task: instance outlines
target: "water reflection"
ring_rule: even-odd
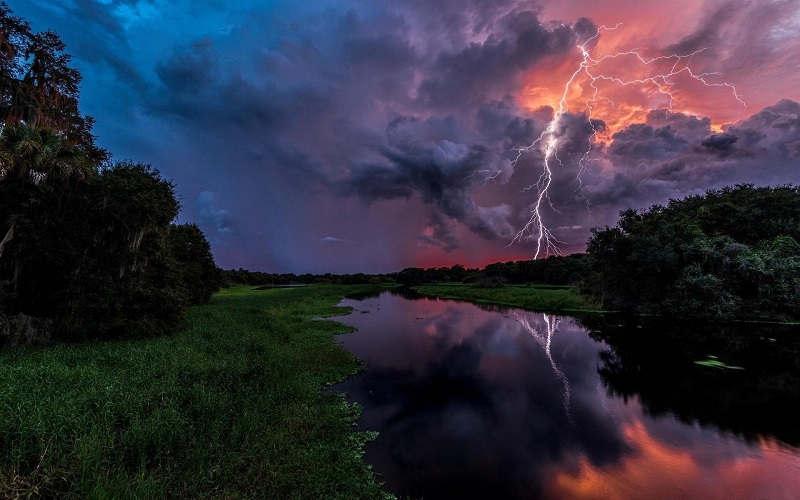
[[[786,372],[778,361],[791,358],[792,344],[783,339],[765,340],[769,360],[752,361],[730,347],[721,348],[689,338],[647,342],[654,332],[646,325],[622,326],[621,319],[593,317],[580,320],[512,310],[487,310],[468,304],[445,301],[413,300],[385,294],[380,297],[348,302],[357,312],[341,320],[359,329],[338,339],[366,364],[364,372],[336,387],[363,406],[362,427],[381,432],[379,438],[368,446],[365,458],[384,479],[388,490],[402,496],[433,498],[544,498],[739,497],[796,498],[800,493],[800,458],[789,427],[775,421],[798,421],[797,370]],[[693,361],[714,353],[740,364],[747,361],[747,370],[736,373],[694,365]],[[729,411],[757,414],[765,397],[784,413],[780,416],[725,416]],[[771,387],[736,404],[724,401],[720,392],[737,396],[745,390],[755,390],[760,383]],[[756,366],[763,366],[775,374],[762,381]],[[770,346],[790,353],[774,354]],[[774,387],[781,372],[782,388]]]
[[[544,333],[540,332],[538,328],[531,323],[530,318],[521,312],[515,312],[514,317],[539,345],[543,348],[548,359],[557,377],[562,383],[564,387],[564,407],[566,415],[571,424],[575,425],[570,411],[570,389],[569,382],[565,374],[557,365],[553,359],[551,352],[551,345],[553,336],[557,330],[560,321],[557,317],[547,314],[541,314],[546,328]]]
[[[752,442],[758,442],[765,434],[793,447],[800,446],[800,357],[799,328],[779,325],[671,325],[645,321],[634,327],[608,322],[595,321],[590,336],[608,345],[600,354],[602,362],[598,372],[610,393],[623,398],[638,397],[647,412],[653,415],[674,415],[684,421],[712,425],[737,434]],[[694,363],[709,356],[746,369],[741,371],[708,368]]]

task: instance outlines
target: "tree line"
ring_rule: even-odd
[[[0,173],[0,345],[40,342],[54,336],[62,340],[163,333],[177,327],[187,306],[207,301],[219,285],[220,277],[205,236],[195,224],[174,224],[180,208],[173,184],[150,166],[129,161],[111,162],[109,153],[96,145],[92,132],[93,118],[81,114],[78,108],[80,73],[69,66],[70,58],[55,32],[33,33],[27,21],[15,16],[5,3],[0,4]]]
[[[550,256],[544,259],[501,262],[489,264],[483,268],[466,268],[460,264],[449,267],[425,268],[410,267],[389,275],[393,279],[399,283],[410,286],[426,283],[457,282],[480,285],[501,286],[505,284],[541,284],[563,286],[575,284],[588,273],[588,256],[584,254],[574,254],[566,256]]]
[[[474,283],[478,286],[502,286],[506,284],[534,284],[571,285],[580,293],[593,297],[607,309],[632,313],[721,321],[742,320],[800,320],[800,202],[800,188],[795,186],[759,187],[744,183],[671,201],[666,205],[655,205],[646,210],[625,209],[615,227],[594,228],[585,253],[531,260],[489,264],[482,269],[466,269],[461,265],[437,268],[408,268],[389,276],[407,285],[453,281]]]
[[[427,268],[409,267],[398,272],[379,274],[356,273],[352,274],[316,274],[270,273],[240,269],[222,270],[222,286],[247,285],[253,286],[325,283],[334,284],[369,284],[396,283],[406,286],[434,283],[457,282],[476,284],[491,282],[498,286],[505,284],[535,284],[570,285],[583,277],[588,256],[584,254],[576,254],[564,257],[554,256],[542,260],[514,261],[490,264],[483,268],[467,268],[459,264],[448,267]]]
[[[581,290],[598,298],[606,308],[638,313],[719,320],[752,320],[756,319],[795,320],[800,318],[800,189],[793,186],[760,187],[744,184],[707,192],[640,211],[629,209],[622,211],[617,226],[594,229],[586,250],[590,258],[590,271],[581,282]]]
[[[288,285],[325,283],[330,284],[377,284],[394,282],[394,274],[382,274],[374,275],[362,273],[348,274],[334,274],[330,273],[320,274],[271,273],[247,270],[239,267],[239,269],[221,270],[222,286],[227,287],[239,285],[260,286],[273,285],[277,286]]]

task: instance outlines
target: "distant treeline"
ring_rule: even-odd
[[[270,273],[255,271],[250,271],[241,268],[237,270],[221,270],[221,282],[224,287],[239,285],[257,286],[326,283],[333,284],[370,284],[391,283],[395,281],[392,274],[371,275],[362,273],[338,275],[329,273],[317,275],[307,273],[298,275],[291,273]]]
[[[575,254],[567,256],[551,256],[545,259],[517,261],[489,264],[482,269],[476,268],[466,268],[460,265],[450,267],[428,268],[407,268],[399,272],[389,275],[396,281],[405,285],[456,281],[480,285],[529,284],[571,285],[583,278],[588,272],[588,260],[586,254]]]
[[[170,332],[180,323],[187,306],[208,300],[219,287],[220,277],[205,237],[196,225],[173,223],[180,209],[172,184],[149,166],[131,162],[108,162],[109,153],[95,145],[91,117],[81,115],[78,109],[80,74],[69,66],[70,58],[56,33],[33,33],[25,20],[13,16],[6,3],[0,3],[0,165],[0,345],[38,343],[54,336],[64,339],[102,338]]]
[[[335,283],[369,283],[394,282],[409,286],[429,283],[460,282],[490,287],[518,284],[570,285],[583,294],[593,297],[608,309],[635,313],[718,320],[800,320],[800,188],[791,186],[767,187],[736,185],[652,207],[644,211],[623,209],[616,227],[594,228],[586,253],[532,260],[489,264],[482,269],[460,266],[429,268],[406,268],[399,272],[381,275],[298,275],[252,273],[242,270],[224,272],[226,282],[252,285],[326,282]]]
[[[545,259],[488,264],[484,269],[466,268],[462,265],[434,268],[406,268],[399,272],[374,275],[360,273],[339,275],[335,274],[294,274],[290,273],[278,274],[250,271],[243,269],[222,271],[223,286],[242,285],[256,286],[323,283],[342,284],[367,284],[396,283],[408,286],[423,284],[451,282],[473,283],[479,285],[490,283],[494,286],[501,286],[505,284],[535,284],[568,285],[575,283],[587,274],[588,256],[584,254],[575,254],[564,257],[554,256]]]

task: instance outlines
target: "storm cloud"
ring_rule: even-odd
[[[555,85],[548,78],[581,60],[577,45],[594,35],[600,22],[576,10],[570,19],[548,18],[552,5],[510,0],[325,1],[317,4],[248,0],[229,5],[212,0],[73,2],[56,5],[42,0],[9,3],[38,30],[53,28],[61,34],[84,76],[82,107],[97,119],[98,142],[117,156],[152,163],[173,180],[186,203],[181,219],[199,224],[209,236],[219,265],[276,271],[317,272],[390,271],[443,259],[472,266],[531,255],[531,246],[506,247],[529,215],[542,169],[543,145],[530,148],[554,117],[556,102],[530,105],[530,91]],[[720,98],[740,115],[726,125],[717,117],[683,111],[680,105],[703,110],[688,90],[680,89],[674,110],[657,109],[615,130],[574,107],[561,115],[555,136],[560,150],[544,218],[568,251],[581,251],[592,226],[614,223],[618,211],[628,206],[641,207],[736,182],[764,184],[798,182],[800,157],[799,93],[773,95],[767,106],[742,115],[739,103],[728,94]],[[692,60],[698,71],[720,71],[749,89],[756,69],[776,79],[772,64],[797,69],[798,9],[794,2],[706,2],[698,8],[699,20],[676,36],[651,41],[655,53],[703,51]],[[789,69],[778,81],[781,91],[800,88],[798,71]],[[338,239],[349,244],[319,245]]]
[[[783,100],[737,123],[726,126],[722,132],[712,131],[710,120],[680,113],[650,112],[647,123],[633,124],[614,135],[604,157],[613,167],[613,175],[594,176],[588,187],[590,203],[597,208],[627,206],[642,208],[686,195],[742,182],[774,185],[796,183],[800,180],[800,157],[797,149],[800,139],[800,104],[794,101]]]

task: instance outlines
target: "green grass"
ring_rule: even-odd
[[[256,291],[241,287],[217,293],[210,304],[190,309],[185,330],[170,336],[138,340],[57,346],[0,352],[0,497],[50,496],[84,498],[153,498],[176,497],[232,498],[378,498],[385,495],[361,456],[371,434],[354,431],[359,408],[346,403],[341,395],[322,392],[322,387],[357,371],[359,362],[334,342],[333,335],[349,331],[347,326],[317,317],[347,314],[348,309],[334,307],[343,294],[366,290],[363,286],[324,286]]]
[[[547,311],[601,311],[600,306],[567,288],[559,288],[547,286],[538,287],[518,286],[506,286],[498,288],[489,288],[457,283],[434,285],[423,285],[412,287],[415,291],[424,296],[458,300]]]

